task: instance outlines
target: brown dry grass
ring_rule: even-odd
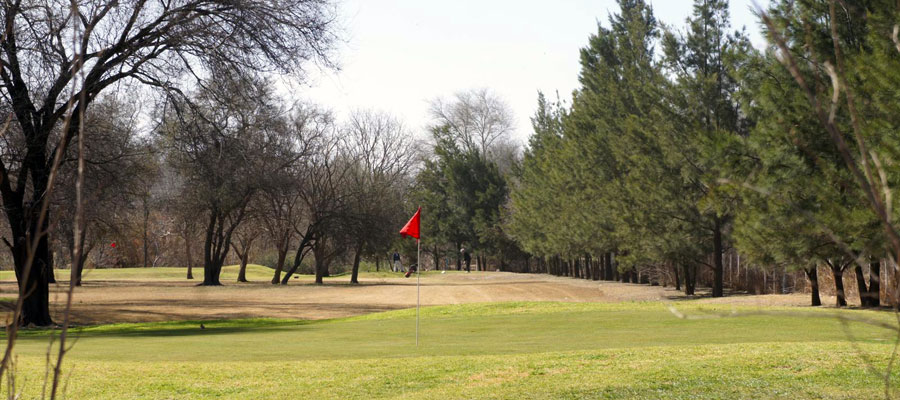
[[[279,318],[318,319],[350,316],[390,310],[414,307],[416,300],[415,280],[400,278],[361,278],[361,285],[348,285],[346,277],[332,279],[320,286],[305,283],[286,285],[272,285],[266,282],[234,283],[219,287],[197,287],[195,281],[129,280],[86,281],[83,287],[77,289],[73,310],[74,320],[79,324],[266,317]],[[669,288],[613,282],[597,282],[550,276],[491,272],[452,273],[422,277],[421,302],[424,306],[480,302],[535,301],[604,302],[647,301],[684,298],[681,293]],[[706,302],[754,305],[808,305],[808,294],[758,296],[737,295],[719,299],[701,299]],[[58,313],[64,301],[63,294],[66,282],[62,282],[51,294],[52,310]],[[0,293],[10,296],[15,294],[15,282],[3,281],[0,285]]]

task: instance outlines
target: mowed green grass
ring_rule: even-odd
[[[77,342],[65,361],[68,399],[175,399],[220,398],[228,399],[373,398],[645,398],[649,399],[814,398],[839,399],[884,398],[883,380],[866,367],[885,369],[897,334],[887,329],[839,319],[839,315],[885,322],[897,321],[886,312],[741,308],[677,302],[678,310],[697,316],[738,315],[694,320],[676,318],[663,302],[607,304],[567,303],[502,303],[431,307],[422,309],[419,347],[414,344],[415,310],[404,310],[344,319],[319,321],[247,320],[207,322],[182,322],[110,325],[77,329]],[[26,331],[18,344],[19,381],[28,397],[39,393],[48,338],[47,331]]]

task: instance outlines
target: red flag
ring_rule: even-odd
[[[414,215],[404,227],[400,231],[401,236],[409,236],[414,238],[419,239],[420,235],[420,217],[421,207],[419,207]]]

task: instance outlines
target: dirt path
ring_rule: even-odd
[[[361,279],[361,285],[348,285],[344,281],[318,286],[308,284],[276,285],[260,282],[212,287],[197,287],[194,282],[150,281],[91,281],[77,289],[73,313],[75,321],[81,324],[198,319],[214,319],[262,317],[316,319],[340,317],[413,307],[416,300],[415,279],[383,278],[379,279]],[[480,302],[532,301],[611,302],[657,300],[682,298],[675,289],[613,282],[597,282],[541,275],[489,272],[484,273],[433,275],[422,278],[421,299],[423,306]],[[805,295],[779,296],[738,296],[721,299],[708,299],[703,301],[769,305],[805,305],[807,300]],[[50,296],[55,314],[64,302],[61,286]],[[15,291],[15,283],[1,282],[0,292],[7,296]]]

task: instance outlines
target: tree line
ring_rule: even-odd
[[[417,206],[423,207],[422,261],[430,267],[461,269],[463,249],[473,255],[476,268],[673,285],[691,295],[699,285],[710,285],[713,297],[778,281],[803,274],[818,305],[819,269],[831,272],[839,305],[846,304],[843,275],[853,274],[863,305],[897,304],[896,260],[900,242],[892,223],[894,167],[898,68],[897,7],[885,0],[848,3],[828,0],[774,1],[760,16],[769,45],[755,50],[744,31],[731,29],[727,0],[696,0],[685,27],[660,24],[647,1],[623,0],[580,52],[579,87],[565,100],[538,94],[532,134],[523,154],[511,136],[515,121],[506,102],[488,88],[464,91],[431,101],[431,122],[421,141],[394,116],[374,110],[356,110],[340,121],[325,107],[277,95],[276,73],[302,77],[309,62],[331,67],[335,11],[329,1],[299,0],[280,2],[182,0],[122,4],[97,0],[76,7],[38,0],[3,4],[7,34],[0,39],[0,76],[5,120],[0,159],[0,190],[6,222],[2,229],[23,298],[20,324],[50,325],[48,293],[55,267],[73,267],[79,284],[84,267],[185,265],[187,279],[218,286],[224,263],[240,262],[239,282],[246,280],[246,264],[264,259],[273,269],[272,284],[286,284],[299,272],[315,274],[317,284],[337,265],[347,265],[354,283],[364,259],[380,264],[394,251],[415,255],[412,241],[397,241],[396,231]],[[76,144],[84,148],[82,198],[76,197]]]
[[[775,1],[759,15],[770,44],[760,51],[751,46],[744,30],[731,30],[727,0],[697,0],[682,30],[658,22],[648,1],[621,0],[619,9],[581,51],[580,85],[567,104],[540,96],[533,122],[535,130],[511,196],[508,229],[527,252],[546,258],[557,269],[561,259],[576,266],[614,254],[619,272],[673,280],[693,295],[699,275],[708,274],[712,297],[724,295],[725,266],[736,253],[761,270],[800,271],[808,278],[812,305],[820,305],[818,270],[831,271],[838,305],[845,305],[844,272],[854,273],[862,306],[878,306],[883,298],[897,305],[896,253],[891,246],[893,159],[896,153],[896,80],[900,55],[897,38],[898,7],[892,2]],[[843,131],[837,137],[828,133],[834,126]]]

